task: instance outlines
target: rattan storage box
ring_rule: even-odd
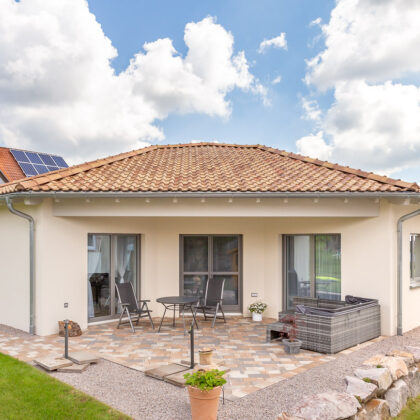
[[[332,301],[310,298],[297,298],[294,298],[294,305],[302,305],[306,313],[295,313],[297,320],[297,338],[302,341],[302,348],[323,353],[333,354],[379,336],[381,331],[380,316],[380,306],[377,300],[371,299],[362,303],[350,304],[343,301]]]

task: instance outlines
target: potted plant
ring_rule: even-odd
[[[289,354],[296,354],[300,352],[300,348],[302,344],[302,341],[297,339],[297,329],[296,316],[292,315],[293,314],[289,314],[282,318],[282,322],[287,325],[287,330],[288,338],[283,339],[282,342],[284,344],[286,352]]]
[[[252,313],[252,317],[253,321],[257,321],[258,322],[262,321],[262,315],[265,310],[266,310],[267,306],[268,305],[260,301],[251,304],[248,309]]]
[[[218,369],[208,370],[200,369],[193,373],[188,373],[184,375],[188,389],[190,400],[191,412],[193,420],[216,420],[217,416],[220,394],[221,394],[222,386],[227,382],[223,376],[227,371],[219,371]]]

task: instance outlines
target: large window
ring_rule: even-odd
[[[317,235],[285,235],[284,241],[285,251],[285,283],[286,309],[293,309],[293,297],[297,296],[304,297],[315,297],[324,299],[341,300],[341,240],[340,235],[334,234],[321,234]]]
[[[205,287],[206,283],[209,278],[225,278],[223,306],[227,311],[241,311],[241,305],[241,237],[238,235],[181,235],[181,258],[180,291],[181,295],[204,295]]]
[[[410,286],[415,287],[420,285],[420,234],[411,234],[410,237]]]
[[[89,320],[105,319],[114,317],[119,314],[121,310],[115,290],[115,284],[122,283],[131,283],[138,298],[139,297],[138,266],[138,253],[139,237],[134,235],[88,234],[88,316]]]

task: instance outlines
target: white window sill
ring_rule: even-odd
[[[415,281],[417,282],[411,282],[410,285],[410,289],[413,289],[420,288],[420,281]]]

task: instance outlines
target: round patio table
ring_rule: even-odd
[[[196,318],[196,311],[193,307],[199,303],[200,297],[188,296],[170,296],[166,297],[163,297],[156,299],[157,302],[162,304],[165,308],[159,327],[158,331],[159,333],[167,310],[173,310],[173,327],[175,327],[175,318],[176,310],[179,310],[180,314],[182,312],[184,331],[186,330],[185,325],[185,318],[184,314],[186,309],[191,310],[192,316],[197,329],[198,329],[198,324]]]

